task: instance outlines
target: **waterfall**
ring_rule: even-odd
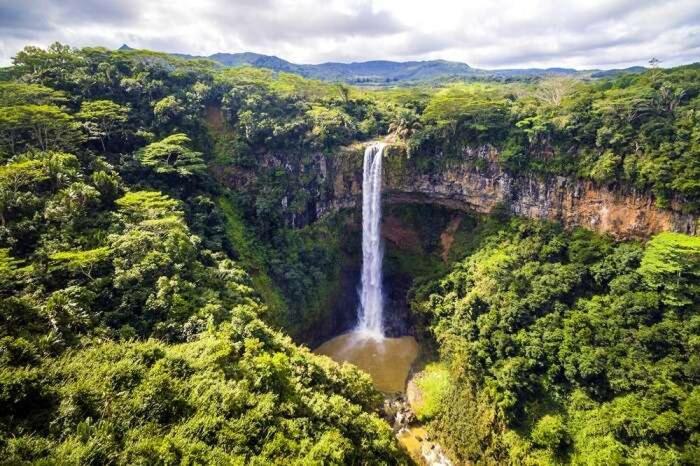
[[[385,143],[376,143],[367,147],[364,154],[363,174],[362,235],[362,264],[360,296],[357,331],[375,338],[383,338],[383,324],[382,267],[383,251],[380,232],[381,210],[382,159]]]

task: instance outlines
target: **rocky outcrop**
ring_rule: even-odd
[[[392,426],[399,443],[406,451],[416,464],[428,466],[452,466],[453,464],[441,446],[434,440],[425,427],[418,422],[405,395],[401,394],[387,396],[384,402],[384,418]]]
[[[407,158],[403,152],[392,146],[385,157],[384,180],[384,198],[386,202],[405,203],[433,203],[456,209],[484,213],[490,212],[497,206],[502,206],[514,214],[532,218],[558,221],[568,228],[579,226],[603,233],[608,233],[619,239],[645,238],[661,231],[674,231],[697,235],[698,221],[696,216],[682,213],[680,202],[673,202],[670,209],[659,209],[650,194],[598,186],[589,181],[575,180],[563,177],[540,178],[533,176],[513,176],[501,168],[497,162],[497,153],[494,148],[486,146],[477,148],[466,148],[461,161],[438,161],[429,167],[425,159],[418,156]],[[329,159],[324,167],[329,178],[327,192],[316,204],[316,217],[331,211],[355,206],[360,198],[362,174],[362,155],[359,148],[343,150]]]

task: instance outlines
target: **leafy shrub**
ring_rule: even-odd
[[[447,393],[450,388],[450,372],[443,366],[436,363],[431,363],[419,374],[416,380],[416,384],[420,390],[420,405],[413,407],[416,415],[421,420],[428,420],[437,414],[440,409],[445,409],[444,402]]]

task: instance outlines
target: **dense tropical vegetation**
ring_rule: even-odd
[[[243,265],[244,243],[234,247],[236,214],[217,207],[226,195],[207,177],[207,161],[212,159],[211,143],[202,116],[205,105],[225,98],[231,110],[237,97],[255,99],[254,93],[216,79],[209,68],[153,54],[118,54],[99,49],[72,50],[58,44],[45,51],[31,48],[19,53],[9,73],[14,78],[0,83],[2,162],[0,169],[0,310],[0,458],[8,463],[129,464],[263,464],[297,462],[305,464],[392,463],[401,458],[388,425],[375,414],[381,401],[367,376],[349,366],[341,367],[293,344],[289,338],[262,321],[276,322]],[[251,138],[265,138],[264,123],[247,112]],[[269,93],[271,109],[295,104]],[[289,236],[287,250],[306,247],[296,236]],[[290,260],[279,274],[299,266]],[[289,290],[305,286],[290,280]]]
[[[462,461],[526,464],[695,464],[700,456],[698,344],[699,324],[700,238],[674,233],[660,233],[644,246],[635,242],[617,243],[582,230],[564,232],[554,225],[514,219],[506,222],[490,219],[475,230],[474,250],[443,277],[422,284],[413,290],[413,307],[428,323],[428,329],[438,344],[440,357],[451,374],[447,383],[437,366],[426,371],[428,413],[434,428],[454,455]]]
[[[466,147],[493,145],[504,169],[514,174],[574,176],[617,189],[650,192],[659,204],[697,213],[700,206],[700,69],[697,65],[587,82],[558,78],[532,82],[456,84],[433,88],[360,89],[253,68],[225,68],[208,60],[189,60],[146,51],[72,48],[56,43],[47,49],[26,47],[0,75],[0,458],[8,463],[60,463],[389,464],[403,461],[388,425],[377,415],[381,400],[365,374],[314,355],[284,335],[303,341],[338,297],[341,269],[357,250],[357,238],[345,232],[353,214],[321,215],[319,205],[328,200],[329,182],[323,164],[345,145],[390,134],[424,170],[434,170],[461,158]],[[454,268],[408,255],[395,259],[426,278],[412,292],[413,307],[441,357],[423,383],[431,397],[423,411],[455,458],[477,461],[693,463],[700,453],[698,368],[700,249],[697,238],[664,232],[647,243],[619,243],[584,231],[562,232],[556,226],[495,216],[471,223],[463,242],[453,247]],[[435,240],[438,225],[428,224]]]

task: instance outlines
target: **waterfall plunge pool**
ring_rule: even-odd
[[[419,352],[419,347],[414,337],[406,336],[395,338],[378,337],[359,331],[354,331],[337,336],[327,341],[314,350],[315,353],[325,355],[338,362],[348,362],[355,365],[370,375],[377,390],[386,393],[403,392],[410,369]]]

